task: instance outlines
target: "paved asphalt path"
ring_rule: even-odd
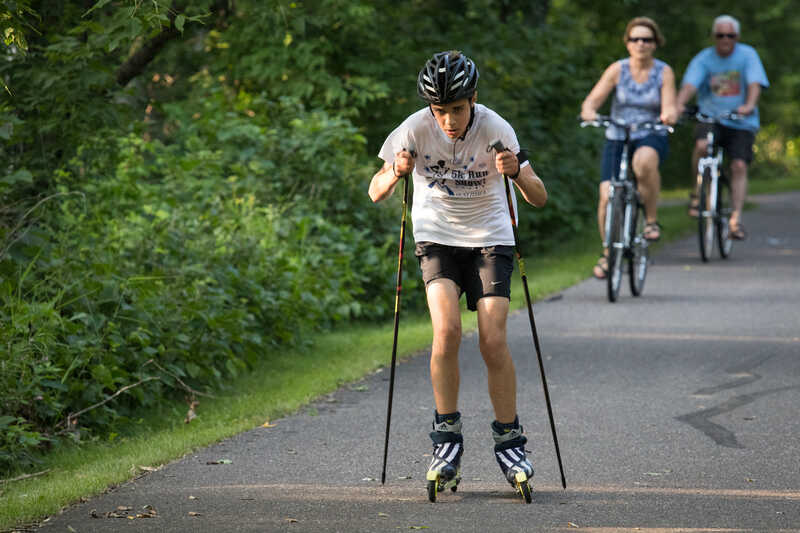
[[[750,240],[735,244],[731,259],[701,263],[695,236],[664,247],[654,257],[643,297],[633,298],[625,285],[617,304],[607,302],[604,283],[589,279],[534,307],[539,330],[568,487],[562,491],[526,311],[511,315],[509,336],[519,375],[519,409],[536,469],[533,504],[526,506],[501,477],[493,456],[485,372],[474,334],[465,336],[461,351],[464,435],[463,480],[457,493],[443,492],[435,505],[427,501],[424,474],[429,461],[432,402],[425,352],[398,366],[386,486],[380,484],[388,376],[385,370],[335,393],[292,417],[275,421],[275,427],[255,429],[186,457],[90,501],[70,508],[42,528],[46,531],[192,531],[366,532],[423,530],[447,532],[566,531],[800,531],[800,221],[800,193],[757,197],[758,208],[746,214]],[[141,513],[146,505],[157,510],[157,518],[105,518],[120,506],[132,509],[119,515]],[[225,458],[230,464],[206,464]]]

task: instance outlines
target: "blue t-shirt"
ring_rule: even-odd
[[[755,82],[766,88],[769,84],[764,68],[757,53],[753,47],[737,42],[733,51],[727,58],[719,56],[714,47],[705,48],[692,59],[682,80],[682,85],[687,83],[697,88],[698,105],[701,112],[713,116],[717,116],[725,112],[732,111],[746,102],[748,85]],[[757,131],[761,125],[757,106],[752,113],[739,121],[722,120],[723,124],[732,128]]]

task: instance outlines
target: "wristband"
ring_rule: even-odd
[[[518,168],[517,172],[513,175],[508,176],[508,178],[512,180],[512,181],[517,179],[519,176],[521,170],[521,166],[518,166]]]
[[[395,163],[393,160],[392,168],[393,174],[396,179],[401,179],[401,176],[398,176],[395,170]]]

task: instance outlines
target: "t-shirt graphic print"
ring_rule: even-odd
[[[735,69],[731,71],[723,72],[713,74],[710,79],[710,85],[711,91],[714,95],[719,97],[736,96],[741,93],[741,73]]]
[[[434,164],[432,154],[423,154],[423,167],[422,171],[430,182],[427,186],[449,196],[466,198],[483,196],[486,192],[487,178],[489,174],[486,161],[476,165],[476,158],[473,156],[469,158],[466,164],[459,166],[460,160],[453,160],[449,163],[443,159],[437,159]]]
[[[519,144],[513,128],[495,112],[480,104],[475,104],[473,120],[463,139],[450,139],[440,128],[428,107],[423,108],[410,116],[387,137],[378,156],[388,163],[393,163],[396,154],[403,150],[411,151],[414,155],[412,221],[415,242],[427,241],[445,245],[463,247],[481,247],[497,245],[514,246],[514,241],[503,178],[496,168],[494,150],[489,149],[489,145],[499,140],[515,154],[519,152]],[[516,195],[512,199],[516,211]]]

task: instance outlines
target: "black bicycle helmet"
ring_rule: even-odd
[[[473,61],[458,51],[447,51],[437,53],[428,61],[420,72],[418,78],[418,95],[427,103],[437,105],[447,104],[460,99],[472,97],[476,90],[479,73]]]

